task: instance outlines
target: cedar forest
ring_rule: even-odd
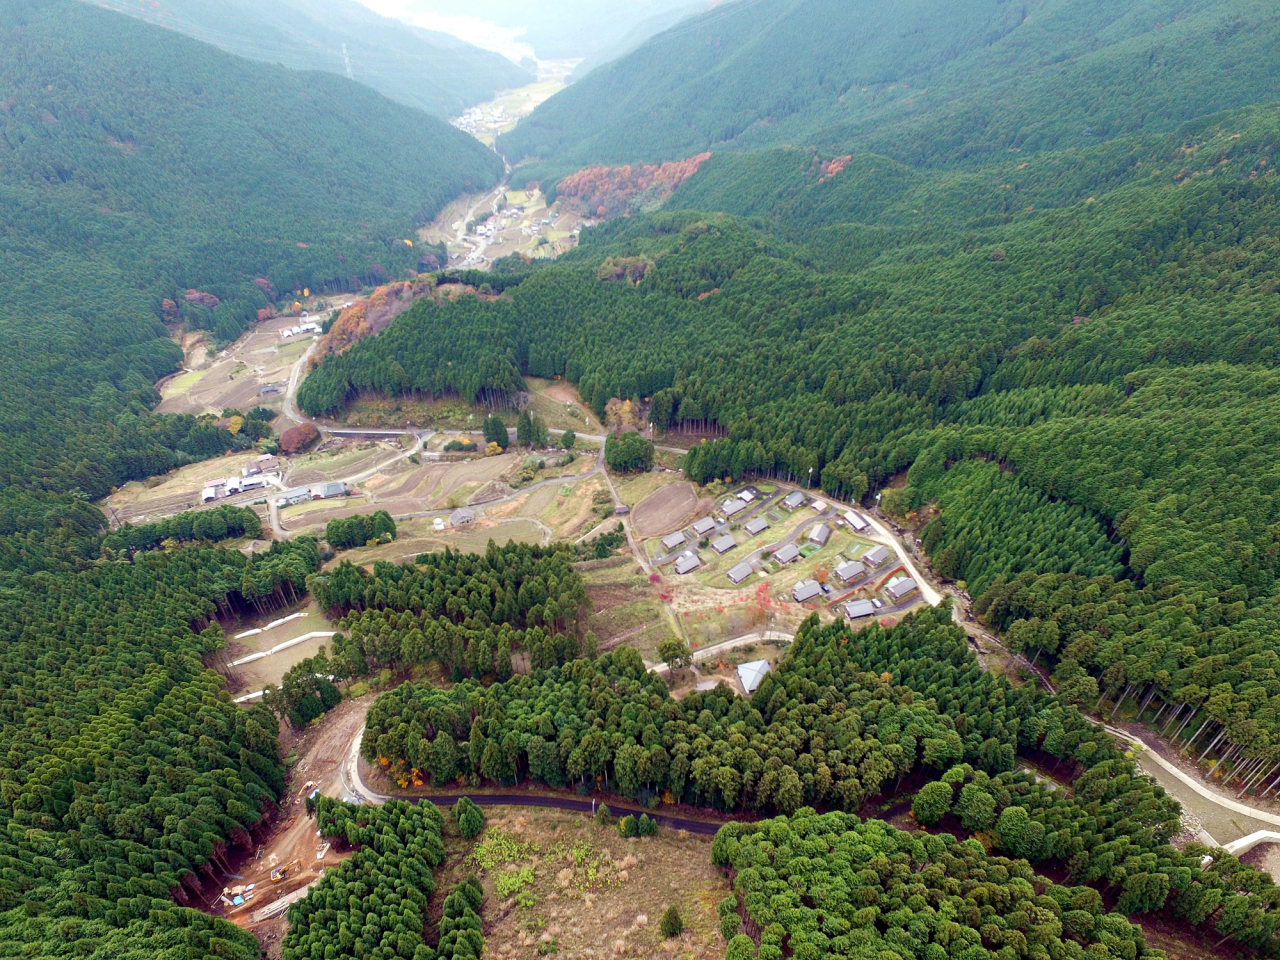
[[[286,793],[278,725],[308,726],[369,674],[420,677],[383,692],[368,710],[362,753],[404,784],[540,786],[655,805],[687,803],[725,821],[708,853],[733,888],[717,909],[726,960],[845,957],[867,960],[1163,960],[1139,925],[1150,914],[1237,953],[1280,957],[1280,887],[1223,850],[1173,842],[1183,811],[1088,714],[1124,708],[1255,796],[1280,786],[1280,234],[1278,11],[1259,0],[966,2],[936,15],[931,3],[739,0],[694,17],[580,79],[501,138],[513,179],[606,219],[557,261],[500,260],[490,272],[441,272],[435,278],[488,290],[420,300],[382,331],[320,361],[297,391],[306,414],[338,417],[362,395],[490,403],[484,438],[505,450],[507,401],[532,377],[565,379],[600,418],[615,397],[646,412],[656,441],[691,447],[681,464],[689,481],[813,478],[830,497],[914,519],[933,570],[970,593],[977,617],[1051,672],[1055,693],[985,671],[946,604],[858,631],[811,616],[750,698],[722,686],[677,698],[627,645],[604,651],[588,626],[587,563],[629,548],[623,523],[593,541],[423,554],[406,563],[334,558],[304,535],[249,555],[225,542],[264,534],[258,513],[226,505],[111,530],[94,502],[118,486],[270,438],[267,420],[157,415],[155,382],[181,363],[173,330],[202,328],[229,344],[297,288],[347,292],[429,267],[407,238],[455,196],[497,185],[503,159],[447,125],[341,78],[240,60],[189,38],[73,0],[0,0],[0,331],[0,383],[0,956],[119,958],[259,957],[255,936],[196,908],[255,844]],[[357,807],[322,795],[306,802],[320,832],[355,851],[289,909],[284,958],[479,958],[487,905],[473,880],[456,883],[432,916],[447,820],[432,803]],[[293,607],[311,597],[340,631],[251,706],[236,705],[205,660],[225,648],[224,622]],[[397,537],[396,519],[380,511],[331,521],[328,546],[351,551]],[[618,473],[648,469],[655,446],[625,433],[601,452]],[[925,830],[900,831],[873,814],[897,797]],[[451,815],[466,837],[484,828],[478,807],[460,803]],[[1019,769],[1024,760],[1054,771],[1064,790]],[[516,442],[547,432],[540,418],[524,416]]]

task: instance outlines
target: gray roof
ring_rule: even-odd
[[[678,531],[664,538],[661,542],[664,547],[669,551],[678,547],[686,542],[686,537],[682,531]]]
[[[700,558],[695,554],[688,552],[677,559],[675,566],[675,572],[678,574],[686,574],[699,567],[701,563]]]
[[[699,520],[693,525],[693,529],[696,534],[700,536],[704,535],[715,529],[716,525],[716,521],[712,517],[707,517]]]
[[[763,517],[756,517],[745,524],[744,528],[750,535],[754,535],[758,534],[764,530],[769,528],[769,522]]]
[[[321,484],[315,485],[311,488],[312,495],[316,497],[326,498],[340,495],[346,492],[345,485],[341,482],[329,482]]]
[[[878,566],[888,560],[892,555],[888,548],[878,544],[860,558],[867,564],[872,567]]]
[[[451,524],[456,527],[473,522],[475,518],[474,512],[470,508],[462,507],[452,512],[449,518]]]
[[[866,571],[865,565],[860,562],[852,560],[848,560],[835,568],[835,575],[841,580],[847,583],[856,579]]]
[[[717,553],[722,554],[732,549],[737,546],[736,540],[730,535],[725,535],[712,543],[711,546]]]
[[[768,662],[764,660],[759,660],[740,665],[737,669],[741,683],[747,694],[751,694],[758,688],[770,669]]]
[[[819,596],[823,593],[820,584],[815,580],[803,580],[796,584],[793,590],[793,599],[797,602],[804,602]]]
[[[805,498],[804,494],[796,491],[786,497],[783,502],[786,506],[794,509],[800,506],[804,503]]]
[[[733,516],[745,509],[747,505],[745,501],[735,498],[728,501],[723,505],[722,509],[726,516]]]
[[[886,591],[894,600],[899,599],[913,591],[917,588],[916,580],[908,577],[894,577],[886,586]]]
[[[774,559],[780,563],[785,564],[793,561],[800,556],[800,550],[793,544],[786,544],[774,553]]]
[[[283,499],[309,498],[311,495],[311,490],[307,487],[298,487],[287,490],[281,495]]]
[[[849,602],[844,605],[844,609],[847,616],[851,619],[856,619],[867,616],[872,615],[875,609],[873,604],[867,600],[857,600]]]
[[[826,523],[819,523],[811,531],[808,537],[809,542],[821,545],[825,545],[829,541],[831,534],[831,529]]]
[[[753,571],[752,565],[748,562],[744,561],[729,570],[727,576],[732,582],[736,584],[740,583],[749,577]]]
[[[849,511],[844,514],[844,519],[856,530],[861,530],[866,529],[869,525],[865,519],[853,511]]]

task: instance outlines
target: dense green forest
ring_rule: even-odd
[[[535,77],[500,54],[476,47],[448,34],[417,28],[377,14],[355,0],[273,0],[168,0],[161,6],[134,0],[94,0],[98,5],[178,31],[243,57],[301,70],[321,70],[346,76],[349,62],[352,78],[396,101],[443,118],[459,115],[468,107],[492,99],[496,91],[530,84]]]
[[[723,687],[676,701],[629,647],[484,687],[467,680],[447,691],[429,684],[405,685],[380,697],[368,715],[363,749],[368,759],[385,758],[401,776],[414,771],[439,783],[460,780],[509,784],[528,779],[554,786],[597,783],[626,798],[655,804],[659,796],[735,811],[755,810],[804,817],[811,806],[856,812],[866,803],[926,780],[946,785],[936,818],[952,814],[956,828],[978,832],[1002,854],[1065,870],[1072,883],[1093,884],[1130,914],[1170,908],[1178,915],[1269,956],[1276,954],[1280,895],[1267,876],[1220,853],[1202,869],[1195,846],[1183,854],[1167,843],[1178,828],[1179,805],[1117,753],[1113,739],[1068,707],[1030,686],[1018,688],[984,671],[945,606],[917,614],[891,630],[875,625],[855,635],[842,625],[820,627],[816,615],[805,622],[785,658],[747,701]],[[747,912],[761,928],[778,921],[797,947],[801,933],[819,943],[814,958],[838,947],[815,932],[799,904],[760,896],[738,860],[736,840],[754,827],[728,827],[716,842],[717,863],[737,865]],[[821,935],[911,927],[892,918],[914,892],[858,903],[880,909],[857,918],[831,905],[841,920]],[[1016,757],[1030,752],[1074,780],[1070,793],[1013,770]],[[1069,931],[1077,937],[1098,929],[1096,915]],[[1095,888],[1087,898],[1095,915],[1102,902]],[[915,956],[932,956],[904,940]],[[831,820],[856,830],[856,820]],[[816,883],[822,870],[809,863]]]
[[[37,574],[0,593],[0,739],[7,747],[0,763],[0,951],[7,955],[108,957],[216,955],[249,959],[259,955],[253,936],[188,908],[202,900],[200,889],[236,850],[252,849],[254,827],[273,807],[283,785],[274,719],[265,707],[241,708],[231,703],[221,677],[203,668],[200,658],[225,642],[213,617],[249,608],[248,593],[285,598],[319,565],[315,542],[303,539],[252,557],[210,547],[136,553],[132,561],[101,563],[82,573]]]
[[[778,960],[787,955],[807,960],[823,957],[867,957],[883,951],[938,960],[948,957],[1026,956],[1034,944],[1047,954],[1079,960],[1085,956],[1137,959],[1147,955],[1141,929],[1126,920],[1126,911],[1106,912],[1099,891],[1086,886],[1064,887],[1037,876],[1025,862],[987,855],[979,841],[958,842],[951,834],[915,836],[874,820],[865,822],[837,812],[818,816],[810,810],[757,824],[732,824],[720,829],[712,855],[717,865],[733,869],[735,894],[721,906],[732,939],[726,957],[743,948],[745,957]],[[750,937],[735,933],[740,917],[761,932],[759,953]]]
[[[494,183],[502,164],[493,154],[454,129],[339,77],[298,73],[238,59],[185,37],[72,0],[4,0],[0,5],[0,326],[7,347],[0,359],[0,418],[0,535],[62,532],[65,541],[95,532],[102,519],[78,498],[97,499],[127,480],[143,478],[231,448],[231,435],[187,418],[153,417],[154,383],[182,360],[163,319],[212,330],[219,341],[235,339],[276,296],[300,288],[349,290],[398,275],[418,264],[404,238],[457,192]]]
[[[750,173],[793,162],[795,151],[710,164],[687,182],[732,175],[743,217],[679,210],[611,222],[586,233],[579,249],[552,266],[510,271],[502,299],[418,304],[381,335],[322,365],[304,384],[299,401],[311,412],[335,412],[362,390],[475,397],[519,387],[525,374],[566,377],[594,407],[612,396],[651,400],[649,418],[659,430],[720,434],[689,453],[684,471],[699,483],[715,477],[816,477],[831,496],[860,500],[910,466],[908,487],[886,493],[885,507],[903,513],[933,501],[942,512],[923,536],[943,575],[967,582],[991,622],[1032,638],[1078,703],[1138,695],[1142,704],[1195,716],[1182,735],[1220,741],[1232,770],[1251,786],[1280,773],[1275,636],[1280,555],[1275,538],[1276,415],[1278,201],[1274,157],[1280,126],[1274,104],[1216,116],[1176,130],[1007,160],[973,171],[907,171],[867,156],[791,170],[797,193],[780,198]],[[842,200],[810,205],[852,173],[856,184],[890,183],[859,208],[866,221],[839,223]]]
[[[984,0],[940,7],[922,0],[882,0],[853,4],[837,0],[740,0],[676,25],[550,99],[499,142],[509,161],[539,158],[516,177],[553,182],[591,163],[625,164],[683,159],[706,150],[753,150],[783,144],[814,145],[829,155],[872,150],[913,166],[988,160],[1012,150],[1028,153],[1141,132],[1165,130],[1198,116],[1280,97],[1280,69],[1269,54],[1277,44],[1280,20],[1274,5],[1260,0],[1200,0],[1134,5],[1123,0],[1034,0],[1015,4]]]

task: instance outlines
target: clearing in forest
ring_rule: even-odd
[[[452,877],[439,881],[437,898],[472,871],[477,871],[486,892],[484,915],[486,956],[498,960],[529,960],[550,954],[581,958],[607,958],[668,956],[705,960],[724,956],[725,942],[720,935],[716,904],[732,892],[728,881],[710,862],[711,839],[665,829],[646,839],[623,839],[613,824],[603,826],[584,814],[545,809],[486,807],[487,826],[473,844],[450,839]],[[668,940],[660,931],[661,916],[674,903],[684,920],[684,933]]]

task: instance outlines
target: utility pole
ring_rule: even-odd
[[[352,70],[347,51],[347,48],[345,42],[342,45],[342,51],[344,60],[346,75],[348,79],[354,79]]]

